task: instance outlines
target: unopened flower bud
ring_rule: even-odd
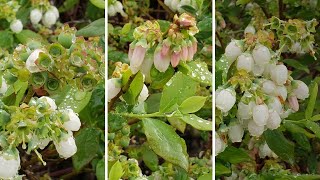
[[[171,65],[174,67],[178,66],[179,63],[181,59],[181,53],[182,55],[181,51],[182,50],[178,51],[174,51],[171,56]]]
[[[130,68],[133,74],[136,74],[140,69],[140,67],[145,57],[146,51],[147,49],[139,45],[135,47],[133,52],[132,57],[130,60]]]
[[[42,12],[38,9],[33,9],[32,11],[31,9],[30,15],[30,19],[32,24],[34,24],[34,25],[39,23],[42,17]]]
[[[12,21],[10,25],[11,32],[12,31],[15,33],[20,33],[23,29],[23,25],[21,21],[17,19],[13,21]]]
[[[307,85],[302,81],[298,80],[296,80],[292,82],[293,86],[293,90],[294,96],[295,94],[297,98],[303,100],[309,97],[309,89]]]
[[[247,53],[242,53],[238,58],[236,66],[238,71],[242,69],[248,72],[251,72],[252,71],[254,62],[252,57],[251,54]]]
[[[296,96],[290,96],[288,99],[289,105],[292,110],[296,112],[297,111],[299,110],[299,104],[298,100]]]

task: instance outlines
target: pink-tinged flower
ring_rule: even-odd
[[[131,48],[130,46],[128,53],[128,57],[129,61],[131,61],[134,49],[135,48]]]
[[[171,59],[171,63],[173,67],[175,67],[179,64],[181,57],[181,53],[182,55],[181,51],[177,51],[176,53],[175,50],[172,54]]]
[[[188,47],[187,46],[183,46],[182,51],[182,60],[184,61],[188,60]]]
[[[194,55],[197,51],[197,41],[194,41],[192,45],[193,49],[193,50]]]
[[[150,73],[153,63],[153,59],[152,55],[147,54],[141,66],[140,70],[143,74],[144,76],[145,74],[145,82],[150,83],[151,83],[151,77]]]
[[[161,55],[164,56],[168,54],[170,49],[170,46],[164,43],[161,49]]]
[[[290,106],[293,111],[298,111],[299,109],[299,105],[298,100],[296,96],[291,96],[288,98],[289,104]]]
[[[171,54],[170,52],[166,53],[168,54],[162,55],[162,52],[156,50],[154,54],[154,64],[156,69],[161,72],[165,72],[168,68],[170,64],[171,58]]]
[[[143,61],[145,56],[146,52],[147,49],[143,47],[138,45],[138,46],[135,47],[133,51],[132,58],[130,60],[130,67],[133,74],[134,74],[138,72]]]
[[[191,61],[193,59],[195,52],[194,54],[194,49],[192,45],[190,46],[188,46],[188,56],[187,61]]]

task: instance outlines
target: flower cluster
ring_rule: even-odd
[[[76,153],[77,149],[72,131],[77,131],[80,129],[81,123],[77,114],[71,109],[58,109],[54,100],[47,96],[43,96],[39,98],[32,98],[28,104],[23,103],[20,107],[14,106],[6,106],[1,101],[0,112],[1,118],[0,127],[2,130],[0,134],[1,149],[0,154],[0,178],[10,178],[16,176],[20,167],[20,162],[19,153],[16,148],[22,144],[22,149],[27,149],[27,154],[34,150],[45,166],[45,163],[36,149],[44,149],[52,140],[57,151],[61,157],[66,159],[72,156]]]
[[[307,85],[303,82],[299,80],[295,80],[290,76],[290,72],[285,65],[278,61],[278,54],[274,52],[269,48],[257,41],[249,45],[245,41],[239,40],[233,40],[226,46],[225,53],[219,61],[225,62],[229,65],[226,70],[232,71],[231,76],[227,82],[216,91],[216,108],[226,116],[236,103],[236,114],[237,120],[229,122],[228,131],[228,137],[233,142],[241,142],[244,134],[244,130],[247,129],[251,136],[259,137],[267,129],[276,129],[280,126],[282,119],[288,117],[288,115],[299,110],[299,104],[298,100],[305,100],[309,95],[309,90]],[[235,69],[228,68],[233,65]],[[222,152],[223,148],[218,149]]]
[[[31,41],[26,45],[20,45],[14,50],[13,54],[6,56],[2,59],[2,65],[0,69],[7,84],[11,85],[12,84],[19,80],[23,82],[29,81],[35,90],[40,90],[50,94],[55,92],[68,84],[69,85],[77,86],[80,90],[92,90],[99,80],[103,79],[104,75],[103,69],[104,59],[104,55],[101,47],[98,46],[98,42],[94,39],[87,41],[82,37],[75,37],[75,29],[64,26],[58,37],[58,42],[44,45],[36,41]]]
[[[118,13],[119,13],[122,15],[120,16],[127,17],[127,14],[124,12],[122,3],[120,1],[114,0],[113,0],[110,4],[108,0],[108,15],[110,16],[114,16]]]
[[[165,72],[168,68],[171,62],[172,67],[177,67],[182,60],[184,62],[192,60],[197,50],[197,41],[194,35],[199,32],[196,24],[195,18],[185,13],[184,13],[178,17],[177,15],[174,16],[174,20],[171,24],[167,32],[163,34],[158,23],[149,21],[135,29],[134,34],[135,41],[130,44],[130,48],[128,54],[130,62],[130,69],[134,74],[140,70],[146,77],[147,82],[150,81],[150,70],[153,64],[157,70],[161,72]]]
[[[41,3],[33,1],[32,5],[32,9],[30,13],[30,20],[31,22],[34,26],[39,24],[40,22],[41,21],[44,26],[48,28],[51,28],[57,21],[59,17],[59,12],[57,8],[53,5],[51,5],[49,1],[42,1]]]
[[[178,11],[180,13],[186,12],[185,11],[182,7],[187,5],[193,7],[195,10],[197,7],[197,5],[195,0],[165,0],[164,2],[166,6],[167,6],[174,12]]]

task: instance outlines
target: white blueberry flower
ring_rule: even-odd
[[[44,51],[41,51],[43,50],[37,49],[33,51],[29,56],[26,61],[26,67],[31,73],[40,72],[41,72],[41,70],[36,64],[37,59],[39,58],[39,54]]]
[[[139,96],[138,97],[138,102],[143,102],[148,98],[149,94],[149,92],[147,86],[144,84]]]
[[[117,12],[115,9],[114,5],[109,5],[108,8],[108,15],[111,16],[115,16]]]
[[[215,133],[215,155],[216,157],[219,153],[223,152],[226,147],[226,146],[225,142],[221,139],[217,133]]]
[[[279,99],[277,98],[279,97],[272,96],[268,101],[268,108],[271,109],[275,110],[277,113],[281,113],[282,111],[283,106],[282,105]]]
[[[66,130],[71,131],[77,131],[79,130],[81,126],[81,122],[79,118],[75,112],[71,109],[67,109],[66,112],[68,116],[68,121],[64,122],[63,125]]]
[[[57,151],[62,158],[66,159],[74,155],[77,151],[77,147],[73,136],[71,132],[68,133],[70,134],[66,134],[59,142],[54,141],[54,145],[55,145]]]
[[[253,68],[254,62],[252,57],[251,54],[247,53],[242,53],[238,58],[236,66],[238,71],[242,69],[248,71],[246,72],[251,72]]]
[[[243,138],[244,132],[243,127],[239,124],[236,124],[229,126],[228,136],[233,143],[236,142],[241,142],[242,140],[242,136]]]
[[[276,84],[281,85],[285,84],[286,80],[287,82],[288,75],[288,71],[286,66],[282,64],[281,65],[277,65],[274,70],[272,70],[270,74],[271,76],[271,78]]]
[[[265,66],[263,65],[254,64],[253,69],[253,71],[252,71],[255,77],[256,76],[261,76],[263,74]]]
[[[265,65],[264,64],[264,69],[263,76],[266,78],[270,78],[270,74],[273,70],[274,72],[274,70],[276,66],[277,65],[273,63],[269,63]]]
[[[116,96],[121,90],[121,85],[118,81],[120,80],[117,78],[111,78],[113,79],[108,79],[107,83],[108,91],[108,101],[109,101],[115,97],[116,97]]]
[[[251,34],[255,34],[256,31],[255,28],[251,25],[250,24],[245,28],[244,33],[244,34],[251,33]]]
[[[3,94],[7,91],[8,87],[8,86],[4,78],[2,76],[2,82],[0,90],[0,93]]]
[[[276,87],[275,83],[274,82],[270,80],[267,80],[263,82],[262,87],[262,91],[265,93],[270,95],[275,93]]]
[[[294,95],[296,95],[297,98],[303,100],[309,97],[309,89],[307,85],[302,81],[298,80],[294,80],[296,81],[293,81],[293,85],[294,87],[293,91]]]
[[[38,9],[33,9],[32,11],[31,9],[30,15],[30,19],[32,24],[34,24],[34,25],[39,23],[42,18],[42,12]]]
[[[276,89],[276,94],[277,96],[281,96],[284,101],[287,99],[287,93],[288,95],[287,88],[283,85],[279,86],[277,86]]]
[[[266,142],[265,143],[259,146],[259,154],[260,158],[264,158],[268,156],[269,157],[277,158],[278,157],[269,147]]]
[[[59,13],[58,9],[54,6],[50,6],[49,10],[53,12],[55,15],[57,20],[59,17]]]
[[[216,95],[216,107],[222,111],[223,112],[228,112],[234,105],[236,101],[236,94],[234,90],[229,88],[228,89],[224,89],[219,92]]]
[[[264,131],[264,126],[262,125],[263,126],[259,126],[259,125],[254,122],[256,121],[251,120],[250,122],[249,120],[248,126],[248,130],[251,136],[253,136],[258,137],[262,135]]]
[[[122,3],[119,1],[117,1],[113,4],[114,6],[115,11],[120,13],[123,17],[126,17],[128,15],[124,12]]]
[[[268,128],[273,130],[274,129],[278,129],[276,128],[280,127],[281,121],[281,119],[278,113],[279,112],[274,111],[276,110],[271,110],[271,112],[269,112],[269,118],[266,125],[267,127]]]
[[[225,51],[225,55],[228,60],[230,64],[234,62],[238,57],[239,56],[242,54],[242,47],[239,46],[236,40],[233,40],[226,46]]]
[[[292,110],[296,112],[299,110],[299,104],[298,100],[296,96],[290,96],[288,99],[289,105]]]
[[[268,63],[271,59],[271,55],[269,49],[267,47],[260,44],[259,44],[253,49],[252,56],[253,54],[253,58],[256,64],[260,65],[264,65]]]
[[[57,109],[57,105],[56,105],[54,100],[52,98],[45,96],[43,96],[39,98],[40,101],[44,101],[48,103],[50,107],[51,110],[56,110]]]
[[[56,13],[52,10],[49,10],[43,15],[42,20],[43,25],[49,28],[56,23],[57,19]]]
[[[250,119],[252,116],[252,109],[255,105],[256,104],[252,101],[250,101],[248,105],[243,103],[243,102],[240,101],[238,104],[238,106],[237,117],[241,119]]]
[[[17,175],[20,168],[20,159],[19,154],[15,155],[4,152],[0,152],[0,178],[3,179],[9,179]]]
[[[49,144],[51,140],[48,138],[44,138],[46,139],[39,139],[38,143],[38,147],[41,149],[43,149]]]
[[[269,117],[269,113],[268,110],[269,112],[267,105],[263,104],[259,105],[255,105],[257,106],[253,107],[252,113],[253,115],[253,120],[258,126],[262,126],[266,125],[267,121]]]
[[[178,6],[180,2],[179,0],[171,0],[171,3],[169,7],[170,7],[170,10],[171,8],[174,12],[177,11],[178,7]]]
[[[282,119],[287,118],[290,114],[294,112],[292,109],[287,109],[286,111],[282,111],[280,114],[280,116]]]
[[[14,20],[13,20],[10,25],[11,32],[12,31],[15,33],[19,33],[23,30],[23,26],[22,22],[18,19]]]

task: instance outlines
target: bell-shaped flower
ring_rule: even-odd
[[[252,54],[253,58],[256,64],[260,65],[264,65],[268,63],[271,59],[271,54],[269,50],[266,46],[259,44],[253,49]]]
[[[255,123],[255,121],[251,120],[250,120],[248,124],[248,130],[251,136],[258,137],[262,135],[264,131],[264,127],[265,129],[264,125],[261,126]]]
[[[45,96],[43,96],[39,98],[39,101],[45,102],[49,105],[51,110],[56,110],[57,108],[57,106],[55,102],[52,98]]]
[[[298,80],[296,80],[292,82],[293,89],[292,92],[297,98],[303,100],[309,97],[309,89],[307,85],[302,81]]]
[[[31,10],[30,15],[30,19],[32,24],[34,25],[38,24],[41,20],[42,18],[42,14],[41,10],[40,10],[36,8],[36,9]]]
[[[2,76],[2,83],[0,89],[0,93],[3,94],[7,91],[8,87],[8,86],[4,78]]]
[[[53,10],[49,10],[43,15],[42,20],[43,25],[47,27],[47,28],[51,28],[51,26],[55,24],[57,20],[57,16],[55,12]]]
[[[296,96],[290,96],[288,99],[289,105],[292,110],[296,112],[297,111],[299,110],[299,104],[298,100]]]
[[[119,79],[117,78],[111,78],[113,79],[108,79],[107,83],[108,91],[108,101],[109,101],[115,97],[117,96],[117,95],[121,90],[121,84]]]
[[[274,70],[273,70],[270,72],[271,78],[277,85],[281,85],[285,84],[286,80],[287,82],[288,76],[288,71],[286,66],[282,64],[281,65],[277,65]]]
[[[13,20],[10,25],[10,27],[11,31],[15,33],[19,33],[23,30],[23,26],[22,22],[18,19],[14,20]]]
[[[42,49],[37,49],[33,51],[29,56],[26,61],[26,67],[31,73],[40,72],[41,72],[41,69],[37,66],[36,62],[39,57],[39,54],[44,51],[40,50]]]
[[[253,68],[254,62],[252,57],[251,54],[247,53],[243,53],[238,57],[237,61],[237,65],[236,63],[237,70],[242,70],[242,69],[248,72],[251,72]]]
[[[279,113],[274,110],[271,110],[269,113],[269,117],[267,121],[267,125],[266,123],[267,128],[272,129],[270,130],[277,129],[279,126],[280,128],[281,121],[281,117],[280,119]]]
[[[242,54],[242,47],[239,42],[240,41],[233,40],[226,46],[225,51],[226,58],[228,59],[228,60],[231,65],[238,57],[239,56]]]
[[[182,57],[182,53],[180,48],[179,50],[175,51],[172,52],[171,59],[171,65],[174,67],[178,66],[179,63]]]
[[[74,137],[73,138],[72,132],[67,133],[69,134],[63,134],[63,135],[59,141],[54,141],[54,144],[57,151],[62,158],[66,159],[72,156],[77,152],[77,148]]]
[[[71,109],[67,109],[66,112],[68,117],[67,121],[64,122],[63,125],[64,128],[69,131],[78,131],[80,129],[81,123],[80,119],[79,118],[75,112]]]
[[[236,94],[234,90],[230,88],[226,89],[224,89],[218,92],[217,91],[216,98],[216,107],[222,111],[223,112],[228,112],[234,105],[236,101]]]
[[[138,102],[140,102],[140,103],[145,101],[148,97],[149,96],[149,92],[147,86],[144,84],[142,89],[138,97]]]
[[[156,69],[161,72],[165,72],[168,68],[170,64],[171,58],[171,52],[169,51],[165,54],[162,53],[163,46],[161,50],[159,49],[161,48],[156,48],[155,52],[154,53],[154,64]]]
[[[17,175],[20,168],[20,160],[19,153],[12,153],[9,151],[1,151],[0,154],[0,178],[3,179],[10,179]]]
[[[268,105],[262,104],[261,105],[257,105],[254,107],[253,108],[253,113],[252,111],[253,116],[253,120],[258,126],[262,126],[266,125],[267,121],[269,117],[269,110],[267,106]]]
[[[135,47],[133,51],[132,56],[129,60],[130,60],[130,68],[133,74],[136,74],[140,69],[140,67],[145,57],[147,49],[146,46],[144,46],[139,43],[138,42],[135,46]]]
[[[242,136],[243,138],[244,132],[243,128],[240,124],[236,123],[238,124],[234,124],[230,126],[229,125],[228,136],[233,143],[236,142],[241,142],[242,140]]]

